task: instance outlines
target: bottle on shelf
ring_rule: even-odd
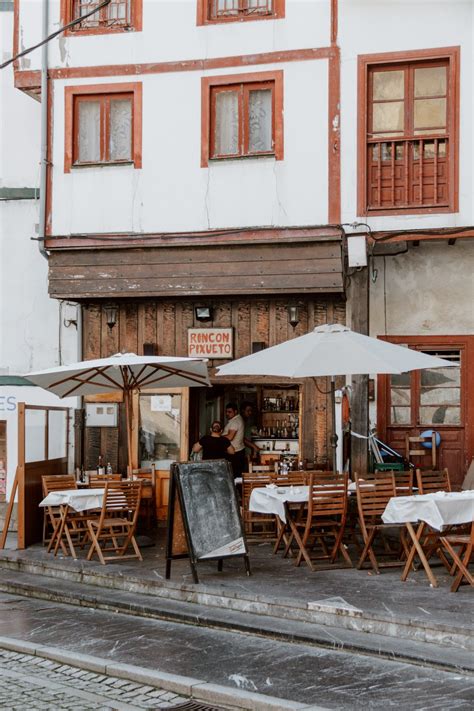
[[[101,476],[105,475],[105,468],[103,463],[103,459],[102,455],[99,455],[98,459],[98,463],[96,468],[97,472],[98,475]]]
[[[106,474],[108,475],[112,475],[113,473],[113,469],[110,462],[108,462],[107,465],[106,470]]]

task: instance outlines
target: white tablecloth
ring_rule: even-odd
[[[445,526],[471,523],[474,519],[474,490],[459,492],[436,492],[430,494],[391,498],[382,516],[384,523],[389,524],[423,521],[430,525],[433,529],[440,530]]]
[[[39,506],[43,507],[50,506],[57,506],[66,504],[71,508],[78,512],[94,509],[102,507],[104,496],[104,488],[92,488],[88,489],[81,489],[61,490],[49,493],[41,502]]]
[[[308,500],[309,486],[289,487],[280,487],[274,488],[256,488],[252,490],[249,503],[249,510],[253,512],[267,514],[275,514],[285,523],[286,519],[285,503],[302,503]]]

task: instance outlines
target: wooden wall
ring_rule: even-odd
[[[118,310],[117,324],[112,328],[108,328],[103,304],[97,301],[83,304],[83,359],[104,357],[123,351],[143,354],[143,345],[149,343],[157,344],[157,355],[187,355],[187,329],[203,327],[234,327],[234,357],[238,358],[252,353],[252,342],[263,342],[270,347],[291,338],[303,335],[318,325],[326,323],[345,323],[345,303],[340,296],[318,296],[279,298],[208,298],[174,300],[119,301],[115,304]],[[305,433],[304,456],[323,464],[328,462],[328,396],[329,384],[326,378],[317,380],[317,388],[312,381],[304,383],[304,401],[303,428]],[[103,429],[101,435],[86,428],[86,453],[90,440],[92,459],[87,466],[94,466],[99,453],[111,452],[117,445],[118,431],[111,428]],[[214,314],[212,322],[201,323],[195,320],[194,309],[198,305],[213,306]],[[290,303],[299,307],[300,322],[294,330],[288,322],[287,307]],[[119,468],[124,467],[124,454],[119,452],[117,462]],[[213,366],[226,361],[211,362],[211,378],[215,372]]]

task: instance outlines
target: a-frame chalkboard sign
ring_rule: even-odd
[[[172,464],[168,509],[168,523],[166,553],[166,579],[170,578],[172,559],[189,557],[194,582],[198,584],[197,565],[199,561],[218,560],[218,570],[222,570],[222,560],[229,557],[243,556],[246,573],[250,576],[250,567],[246,542],[230,464],[223,460],[209,460],[205,461],[177,463]]]

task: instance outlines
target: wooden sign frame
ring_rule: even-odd
[[[166,552],[166,570],[165,575],[166,579],[170,579],[171,571],[171,564],[173,560],[188,558],[194,583],[198,585],[197,562],[217,560],[217,568],[219,572],[223,570],[223,560],[226,558],[243,556],[246,575],[251,576],[248,548],[241,518],[239,513],[240,532],[244,548],[244,553],[235,553],[199,558],[195,552],[179,474],[179,463],[173,463],[171,469],[169,495]],[[225,462],[228,474],[233,483],[233,472],[229,463]],[[237,495],[233,486],[235,502],[238,511]],[[192,465],[192,462],[184,462],[180,464]],[[197,466],[202,466],[202,462],[196,462]]]

